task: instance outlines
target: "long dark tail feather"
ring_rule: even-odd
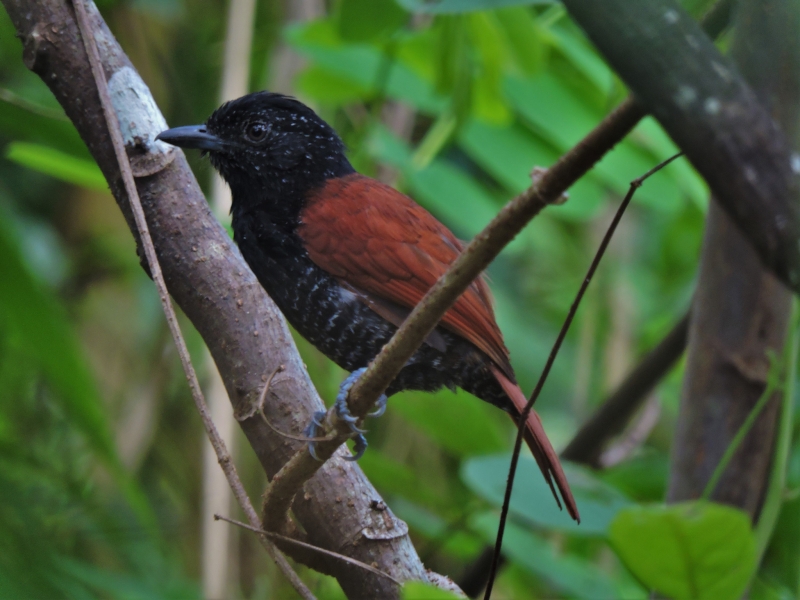
[[[580,522],[579,512],[557,454],[550,443],[539,417],[532,409],[528,416],[524,438],[532,453],[544,477],[551,489],[558,506],[562,508],[559,493],[569,514],[575,521]],[[518,414],[511,416],[516,420],[526,405],[528,400],[517,384],[513,383],[500,369],[491,365],[493,374],[511,400]]]

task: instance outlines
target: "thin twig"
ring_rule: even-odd
[[[519,426],[512,455],[496,541],[492,567],[483,600],[489,600],[496,574],[510,502],[526,422],[531,410],[541,391],[559,351],[585,292],[625,211],[635,192],[646,179],[678,158],[683,154],[678,153],[658,165],[640,177],[631,182],[629,190],[617,211],[594,257],[587,273],[572,304],[562,327],[552,348],[542,372],[527,404],[519,417]]]
[[[286,536],[273,532],[267,531],[261,528],[257,528],[237,520],[233,519],[218,514],[214,514],[214,519],[224,521],[256,533],[267,536],[271,539],[282,541],[291,544],[322,554],[358,567],[390,580],[398,585],[403,585],[398,580],[374,567],[363,562],[329,550]]]
[[[276,374],[283,371],[286,367],[283,365],[279,365],[272,372],[266,381],[258,400],[256,404],[256,410],[260,415],[267,426],[275,433],[285,438],[308,443],[308,442],[314,442],[327,441],[331,438],[325,437],[315,438],[291,434],[280,430],[270,422],[264,411],[264,404],[272,381]]]
[[[710,38],[715,39],[729,26],[733,9],[735,5],[735,0],[718,0],[703,16],[700,23],[704,31]],[[601,129],[616,121],[623,122],[635,119],[630,126],[631,129],[642,118],[648,114],[634,101],[633,96],[629,96],[615,111],[608,115],[596,129]],[[622,386],[618,391],[622,393]]]
[[[93,32],[87,16],[84,0],[75,0],[73,4],[78,24],[90,64],[119,167],[151,274],[156,285],[169,328],[178,352],[197,409],[217,457],[236,498],[253,526],[259,525],[258,517],[237,474],[224,442],[218,433],[209,413],[170,299],[146,220],[126,152],[116,115],[113,108]],[[294,588],[304,599],[315,600],[315,596],[308,589],[280,552],[263,534],[259,538],[264,547]]]

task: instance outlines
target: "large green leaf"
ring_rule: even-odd
[[[712,503],[691,502],[670,506],[636,506],[620,511],[610,528],[610,541],[620,557],[636,577],[647,587],[671,598],[698,600],[708,599],[723,600],[740,598],[755,570],[755,542],[748,515],[736,509]]]
[[[394,0],[343,0],[340,5],[338,16],[338,25],[340,34],[343,40],[357,42],[375,40],[387,37],[405,23],[409,16]]]
[[[577,70],[603,94],[608,94],[612,87],[614,80],[613,73],[587,40],[574,26],[563,26],[559,24],[550,28],[548,32],[554,45]]]
[[[506,526],[503,544],[503,554],[512,561],[547,582],[555,589],[567,596],[592,600],[599,598],[624,598],[632,600],[639,598],[645,599],[648,595],[633,582],[624,582],[616,581],[592,563],[575,555],[557,553],[552,544],[542,537],[509,521]],[[493,513],[483,513],[475,516],[469,524],[484,536],[486,543],[493,545],[497,531],[499,517]]]
[[[393,511],[413,529],[425,535],[432,545],[437,546],[438,551],[460,559],[468,560],[476,555],[484,547],[483,536],[477,536],[463,526],[463,519],[457,518],[450,522],[422,506],[416,504],[405,499],[405,496],[392,498],[390,503]],[[423,549],[418,545],[418,549],[423,553]]]
[[[109,463],[117,464],[116,451],[98,392],[81,350],[61,308],[31,275],[10,232],[0,218],[0,278],[4,282],[0,287],[0,325],[42,370],[62,401],[65,410],[98,454]]]
[[[52,110],[53,114],[60,112],[61,118],[56,118],[25,108],[31,104],[20,94],[19,99],[23,102],[10,102],[8,95],[4,94],[5,98],[0,98],[0,130],[7,138],[44,144],[75,156],[81,156],[87,159],[91,158],[88,150],[71,122],[67,120],[60,109]],[[35,78],[37,88],[41,85],[43,94],[51,95],[49,91],[39,79]],[[51,109],[47,108],[49,114]]]
[[[447,390],[434,394],[409,392],[398,396],[396,401],[392,400],[392,409],[426,433],[445,449],[459,456],[472,456],[500,451],[507,446],[507,437],[499,422],[501,418],[507,419],[501,411],[461,390],[456,395]],[[453,427],[453,417],[458,414],[458,427]]]
[[[414,199],[452,228],[459,236],[465,239],[470,238],[483,229],[495,216],[500,205],[485,188],[462,170],[442,158],[433,160],[427,167],[419,169],[414,166],[408,146],[383,127],[376,127],[369,139],[370,151],[375,157],[402,170]],[[509,247],[512,251],[518,248],[512,243]]]
[[[532,78],[509,77],[506,82],[506,90],[511,102],[537,133],[545,138],[560,151],[565,151],[576,144],[602,120],[604,112],[586,102],[565,82],[548,72]],[[650,153],[638,147],[628,140],[623,140],[594,167],[594,173],[619,194],[627,192],[631,181],[646,172],[668,156],[661,156],[657,159]],[[674,211],[681,207],[682,194],[673,176],[671,165],[651,176],[636,195],[636,202],[666,211]]]
[[[432,85],[423,79],[413,70],[398,61],[390,61],[379,49],[367,44],[345,44],[339,37],[334,23],[329,19],[288,27],[285,31],[286,39],[302,53],[313,59],[315,64],[336,75],[350,79],[357,85],[376,91],[379,87],[390,97],[402,100],[421,110],[431,113],[438,113],[446,106],[446,100],[436,94]]]
[[[542,527],[570,532],[577,535],[594,536],[605,535],[611,522],[620,510],[630,505],[630,500],[593,476],[589,470],[567,463],[563,465],[581,515],[581,524],[575,523],[566,512],[559,509],[535,461],[527,456],[521,456],[519,463],[510,508],[513,514]],[[509,455],[473,458],[463,465],[461,475],[465,484],[476,493],[498,507],[502,505],[510,459]]]
[[[420,581],[407,581],[402,588],[402,600],[461,600],[463,596]]]
[[[477,70],[472,85],[472,106],[471,114],[483,121],[498,124],[508,123],[511,119],[511,112],[504,97],[503,88],[504,73],[512,56],[507,46],[505,34],[499,23],[492,15],[485,13],[476,13],[468,17],[468,28],[477,59]]]
[[[534,74],[540,71],[544,64],[545,44],[543,43],[546,33],[539,24],[532,11],[525,7],[510,7],[494,11],[492,14],[503,31],[510,49],[519,67],[528,74]]]
[[[598,474],[602,479],[627,495],[631,498],[641,502],[658,502],[664,499],[669,468],[669,459],[665,453],[650,449],[612,467],[603,470]]]
[[[312,65],[300,73],[295,80],[295,85],[304,95],[332,106],[336,106],[357,100],[368,98],[372,93],[371,89],[352,79],[316,65]]]
[[[74,156],[53,148],[37,144],[25,142],[13,142],[5,149],[5,157],[9,160],[67,182],[92,189],[107,190],[108,186],[102,173],[94,161]]]
[[[518,194],[532,185],[531,172],[534,166],[546,168],[555,163],[559,154],[549,145],[520,126],[497,126],[475,120],[471,120],[463,127],[459,136],[459,145],[474,161],[506,187],[510,194]],[[588,219],[596,215],[604,203],[605,191],[591,174],[577,182],[569,191],[569,199],[565,204],[549,210],[554,214],[563,218],[574,219]]]

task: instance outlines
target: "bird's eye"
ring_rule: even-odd
[[[246,125],[245,134],[249,141],[256,143],[263,141],[266,137],[269,129],[265,123],[261,122],[256,122]]]

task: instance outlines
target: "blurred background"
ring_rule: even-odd
[[[212,460],[152,284],[139,265],[132,237],[88,151],[44,84],[23,66],[19,41],[5,12],[0,8],[0,596],[10,598],[295,598],[252,535],[211,519],[214,512],[240,517]],[[225,97],[265,88],[294,95],[311,105],[342,134],[356,169],[396,186],[431,211],[463,240],[475,235],[507,201],[530,185],[533,166],[548,166],[595,126],[627,93],[558,3],[398,0],[104,0],[97,5],[173,126],[201,123]],[[537,407],[555,446],[560,449],[644,353],[662,338],[690,307],[708,190],[686,161],[679,159],[639,190],[584,301]],[[396,513],[406,521],[425,565],[460,581],[494,538],[513,431],[507,416],[463,392],[434,395],[407,393],[392,397],[386,416],[370,425],[370,449],[359,463]],[[628,430],[601,457],[602,471],[570,468],[585,524],[576,529],[556,508],[529,457],[521,465],[496,598],[564,597],[575,598],[647,597],[645,590],[623,566],[608,543],[608,527],[617,510],[636,502],[663,501],[681,378],[680,364],[654,392]],[[523,390],[530,392],[605,228],[632,180],[677,151],[664,132],[649,118],[570,191],[566,204],[548,209],[533,221],[489,269],[498,318]],[[230,421],[230,410],[199,336],[184,318],[187,341],[252,498],[264,491],[266,480],[246,441]],[[298,338],[299,349],[323,398],[330,403],[345,373]],[[224,223],[225,189],[214,183],[209,163],[192,152],[188,158]],[[335,579],[298,568],[319,598],[343,598]],[[710,2],[695,0],[683,4],[698,16]]]

